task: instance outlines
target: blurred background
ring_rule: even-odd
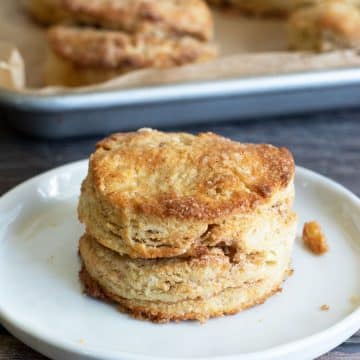
[[[134,130],[140,127],[151,127],[167,131],[182,131],[196,133],[210,131],[241,142],[267,143],[288,148],[294,155],[297,164],[333,179],[360,197],[360,57],[358,51],[360,40],[360,12],[353,2],[347,1],[346,18],[339,18],[340,26],[351,20],[356,31],[355,44],[339,31],[341,26],[324,30],[334,32],[335,40],[341,38],[341,49],[337,48],[337,42],[331,43],[332,49],[315,36],[312,43],[303,41],[304,29],[302,25],[317,29],[317,16],[311,18],[316,22],[290,21],[294,37],[286,33],[284,18],[264,18],[234,15],[227,15],[219,10],[209,9],[198,19],[200,34],[187,33],[192,37],[194,51],[199,50],[198,55],[188,61],[189,68],[147,71],[142,69],[158,64],[156,56],[133,68],[121,56],[116,71],[100,68],[97,56],[90,56],[96,62],[84,66],[84,73],[76,85],[95,85],[87,81],[89,68],[97,80],[109,80],[128,71],[140,70],[140,77],[126,75],[106,85],[107,93],[102,85],[90,94],[81,90],[58,89],[34,90],[45,85],[44,66],[48,50],[58,57],[63,56],[72,76],[50,72],[56,79],[47,85],[75,85],[70,82],[81,72],[77,57],[59,51],[58,43],[67,45],[66,30],[53,31],[53,37],[46,36],[47,25],[58,22],[52,7],[40,12],[32,5],[54,4],[54,1],[27,1],[27,10],[17,0],[0,0],[0,196],[25,180],[55,167],[86,158],[93,152],[97,141],[115,131]],[[14,338],[0,324],[0,360],[46,359]],[[360,359],[360,332],[332,352],[323,356],[321,360]],[[95,45],[91,42],[83,47],[85,52],[94,45],[96,49],[91,55],[100,55],[104,41],[97,41],[100,29],[104,34],[109,30],[103,20],[96,15],[86,26],[92,26]],[[84,31],[83,16],[70,8],[73,2],[67,1],[69,9],[59,17],[73,20],[75,33]],[[137,45],[137,34],[118,23],[117,34]],[[203,53],[207,60],[213,59],[213,42],[220,43],[220,55],[228,56],[202,65]],[[155,41],[175,42],[175,49],[182,43],[183,32],[175,37],[171,34]],[[215,38],[211,28],[203,35],[205,16],[214,16]],[[169,57],[171,66],[177,65],[172,52],[161,56]],[[321,18],[323,10],[327,14],[328,8],[312,9]],[[78,43],[73,40],[70,50],[76,53]],[[174,82],[190,81],[186,85],[172,86]],[[306,53],[289,51],[290,47],[294,50],[312,50]],[[167,85],[149,89],[149,85]],[[307,13],[300,12],[300,21]],[[262,2],[267,9],[270,2]],[[276,2],[288,6],[289,2]],[[102,70],[107,75],[101,78]],[[100,64],[107,62],[100,58]],[[212,4],[218,1],[207,1]]]

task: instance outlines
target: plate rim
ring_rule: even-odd
[[[78,343],[62,339],[56,339],[50,335],[41,332],[41,330],[35,330],[15,319],[4,311],[0,300],[0,323],[11,333],[16,333],[21,341],[25,343],[30,343],[23,338],[29,337],[35,340],[39,343],[38,347],[28,344],[31,347],[41,352],[40,347],[44,344],[63,352],[79,356],[86,356],[90,358],[100,358],[104,356],[115,359],[125,358],[131,360],[154,360],[158,359],[165,360],[196,360],[205,359],[212,360],[229,359],[227,360],[235,359],[252,360],[278,358],[283,355],[295,354],[302,349],[307,349],[318,346],[326,342],[334,341],[333,338],[339,339],[341,335],[355,333],[360,327],[360,305],[350,314],[338,322],[324,330],[300,339],[259,351],[217,356],[177,357],[159,356],[131,353],[114,350],[107,350],[98,346],[84,347]],[[360,211],[360,198],[355,194],[339,183],[323,175],[316,172],[300,166],[296,166],[296,175],[301,174],[306,177],[311,177],[313,181],[324,184],[332,189],[346,198],[347,202],[352,202]],[[88,163],[88,159],[84,159],[56,167],[33,177],[20,183],[0,196],[0,204],[8,198],[12,196],[23,188],[32,186],[36,182],[53,174],[58,173],[65,169],[71,172]]]

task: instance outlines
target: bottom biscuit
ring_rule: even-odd
[[[292,272],[292,270],[287,270],[282,278],[274,282],[270,280],[262,281],[238,288],[229,288],[220,293],[208,299],[201,299],[180,301],[175,303],[168,303],[156,301],[131,300],[120,297],[107,291],[99,285],[99,283],[91,277],[83,265],[80,274],[80,279],[83,285],[85,293],[90,296],[99,299],[112,303],[117,304],[120,311],[125,312],[137,319],[143,319],[152,321],[156,323],[165,323],[170,321],[197,320],[203,323],[210,318],[228,315],[232,315],[252,307],[263,303],[271,296],[282,290],[282,283]]]
[[[93,237],[86,233],[80,238],[79,247],[79,253],[83,266],[80,275],[86,293],[93,297],[113,302],[119,305],[121,309],[129,313],[136,318],[148,319],[156,322],[163,322],[185,320],[198,320],[202,322],[212,317],[236,313],[255,305],[262,303],[269,297],[281,289],[281,285],[288,275],[295,229],[291,229],[285,237],[271,239],[271,250],[263,252],[243,253],[233,256],[226,248],[218,247],[208,247],[204,253],[194,257],[181,257],[150,259],[133,259],[125,255],[121,255],[103,246]]]

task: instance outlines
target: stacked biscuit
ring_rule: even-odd
[[[294,164],[292,156],[286,149],[265,145],[241,144],[210,133],[195,135],[180,133],[165,133],[144,129],[133,133],[116,134],[100,142],[90,158],[88,174],[82,186],[78,209],[79,217],[86,229],[79,246],[83,267],[80,276],[86,292],[91,296],[115,302],[124,310],[138,318],[145,318],[158,322],[192,319],[203,321],[211,317],[235,313],[262,302],[281,289],[281,284],[289,274],[292,245],[295,236],[296,216],[292,209],[294,194]]]
[[[39,21],[46,24],[62,23],[51,28],[48,35],[50,54],[46,72],[46,84],[72,86],[87,85],[102,82],[130,71],[149,67],[166,68],[190,63],[206,61],[216,56],[216,48],[209,43],[213,36],[213,23],[210,11],[204,0],[45,0],[27,0],[28,11]]]

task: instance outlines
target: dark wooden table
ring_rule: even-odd
[[[249,142],[266,142],[288,147],[294,153],[297,164],[307,167],[332,178],[346,186],[359,196],[360,192],[360,110],[351,112],[343,111],[308,116],[287,118],[272,120],[252,121],[240,123],[227,123],[219,125],[199,126],[194,126],[181,129],[187,131],[195,132],[204,131],[213,131],[238,140]],[[19,183],[41,172],[68,162],[86,158],[93,149],[98,137],[57,141],[38,140],[25,137],[8,130],[0,122],[0,195]],[[0,326],[0,360],[7,360],[24,359],[35,360],[44,358],[16,340]],[[350,359],[360,359],[360,332],[330,353],[323,356],[321,360]]]

